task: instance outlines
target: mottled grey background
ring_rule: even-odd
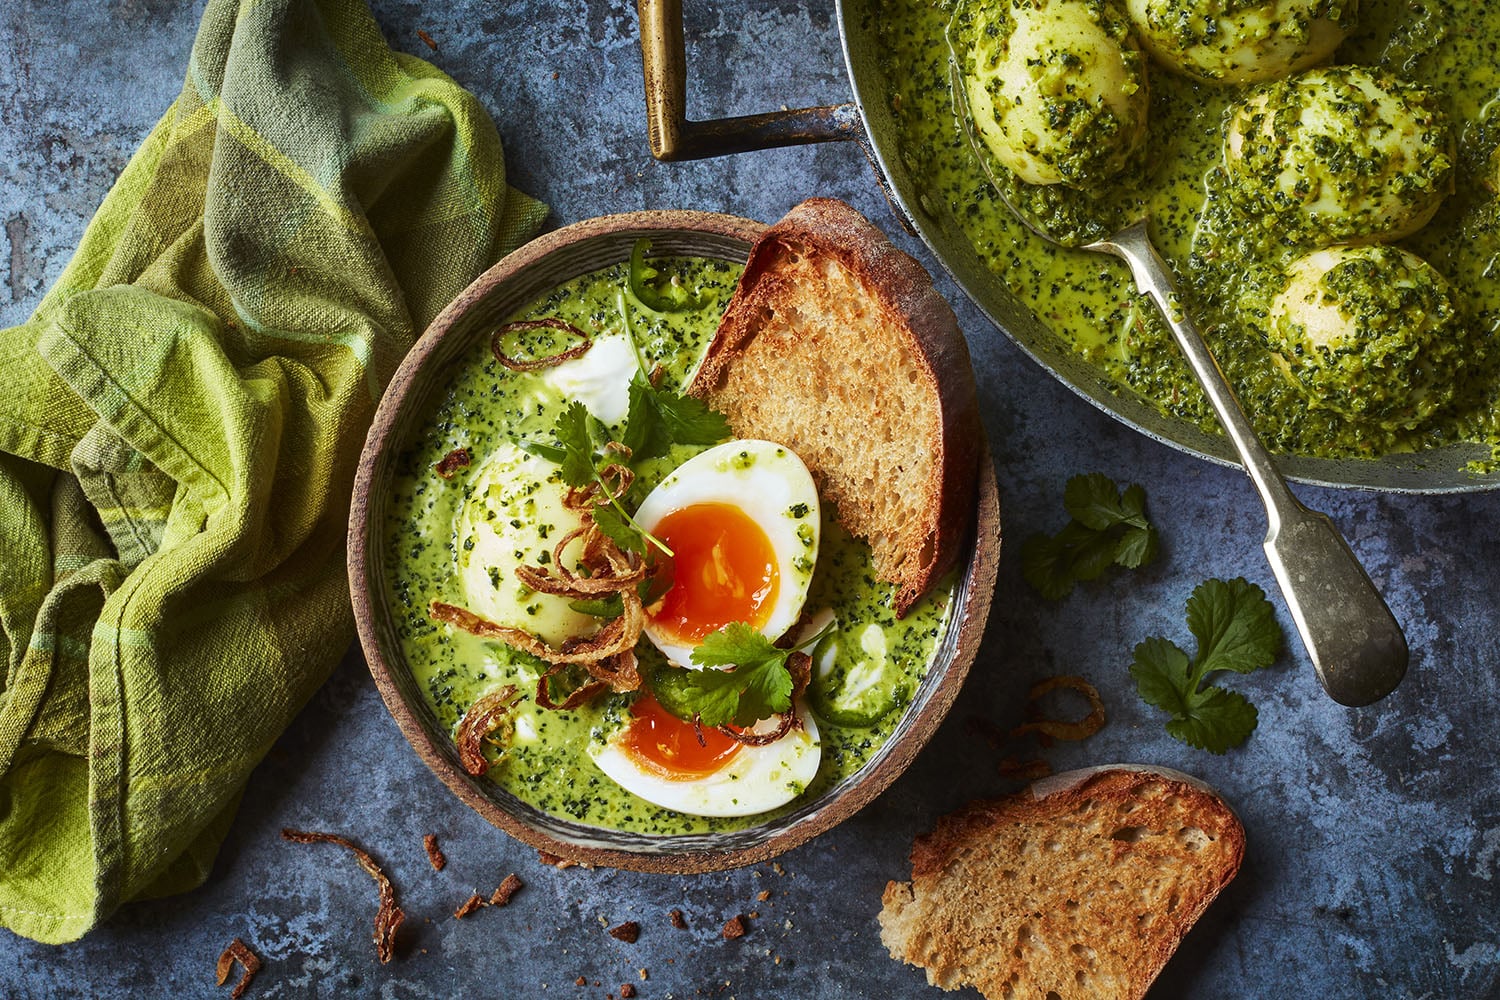
[[[1219,758],[1170,741],[1125,674],[1134,643],[1156,633],[1187,644],[1182,603],[1203,577],[1244,575],[1275,594],[1259,548],[1265,521],[1242,475],[1183,456],[1117,426],[1032,365],[941,277],[971,342],[1000,483],[1007,541],[988,637],[956,711],[909,773],[863,813],[772,866],[690,878],[550,868],[455,801],[403,742],[354,650],[250,780],[238,821],[206,886],[183,897],[129,906],[79,944],[46,948],[0,931],[0,997],[214,997],[213,962],[227,940],[240,935],[267,961],[251,997],[602,997],[633,981],[642,997],[933,997],[918,971],[892,963],[879,944],[875,918],[884,881],[903,876],[910,837],[967,798],[1011,789],[995,770],[997,755],[964,724],[971,715],[1014,726],[1029,683],[1060,671],[1086,674],[1102,689],[1111,721],[1095,738],[1048,751],[1055,768],[1122,760],[1174,765],[1220,787],[1246,821],[1250,847],[1241,875],[1190,935],[1152,997],[1478,998],[1500,996],[1500,793],[1496,786],[1500,495],[1420,498],[1302,489],[1305,500],[1334,514],[1408,628],[1415,662],[1399,692],[1373,708],[1349,711],[1323,697],[1299,648],[1272,669],[1232,682],[1261,708],[1260,728],[1245,747]],[[635,14],[627,3],[380,3],[375,11],[392,45],[431,59],[481,96],[500,126],[514,183],[551,203],[554,225],[612,212],[660,206],[722,210],[770,221],[808,194],[843,196],[893,233],[896,229],[861,153],[852,145],[749,154],[696,164],[656,164],[646,150]],[[63,267],[95,206],[178,88],[201,7],[159,0],[5,0],[0,10],[0,325],[22,321]],[[690,107],[696,117],[847,100],[832,0],[689,1]],[[1061,527],[1061,487],[1071,473],[1094,470],[1144,485],[1166,542],[1162,558],[1145,572],[1110,576],[1057,603],[1042,602],[1021,582],[1016,555],[1026,535]],[[278,840],[282,825],[349,831],[373,849],[399,884],[410,919],[399,960],[381,968],[370,944],[374,886],[343,857]],[[528,885],[510,907],[454,922],[452,908],[516,870]],[[441,836],[451,865],[433,874],[420,847],[424,833]],[[604,929],[631,918],[644,928],[635,946],[610,939]],[[757,911],[743,940],[721,940],[723,920]],[[895,240],[937,271],[926,249],[896,232]],[[687,913],[688,931],[668,925],[671,907]]]

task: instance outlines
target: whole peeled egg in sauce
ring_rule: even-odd
[[[1028,184],[1081,187],[1119,174],[1144,142],[1149,101],[1144,58],[1125,15],[1109,0],[1006,0],[980,8],[974,15],[972,48],[966,58],[965,87],[969,110],[979,135],[996,159]]]
[[[1308,245],[1396,240],[1414,232],[1431,219],[1453,186],[1454,142],[1449,120],[1435,92],[1381,72],[1358,67],[1338,67],[1310,71],[1253,92],[1228,114],[1224,145],[1224,167],[1229,180],[1228,195],[1242,211],[1261,216],[1293,243]]]
[[[692,668],[691,652],[704,636],[731,622],[744,622],[774,641],[797,623],[806,598],[818,552],[820,511],[816,486],[801,459],[785,447],[766,440],[733,440],[706,450],[674,469],[646,498],[635,513],[636,521],[670,548],[671,584],[658,604],[650,608],[644,633],[674,664]]]
[[[1328,247],[1313,251],[1295,260],[1286,271],[1284,282],[1269,311],[1268,341],[1284,374],[1305,394],[1309,404],[1398,426],[1415,428],[1453,398],[1458,375],[1470,350],[1449,283],[1425,261],[1404,249],[1382,245]]]
[[[1147,49],[1164,67],[1209,82],[1246,83],[1273,80],[1317,64],[1329,58],[1356,23],[1357,0],[1176,0],[1126,0],[1127,9]]]

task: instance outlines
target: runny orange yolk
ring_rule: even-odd
[[[653,624],[679,642],[692,643],[731,622],[744,622],[758,630],[768,619],[777,594],[779,575],[774,550],[763,528],[738,507],[727,503],[710,502],[690,505],[666,515],[652,531],[672,550],[672,586],[667,590],[660,609],[652,616]]]
[[[669,713],[650,695],[637,698],[631,709],[631,719],[622,738],[622,748],[643,767],[667,779],[688,780],[716,771],[738,752],[741,745],[714,728],[702,727],[703,744],[691,723],[682,721]]]

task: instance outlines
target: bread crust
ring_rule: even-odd
[[[951,308],[933,286],[930,276],[916,260],[893,246],[879,230],[849,205],[835,199],[811,198],[798,205],[767,231],[752,249],[740,282],[688,392],[729,411],[734,424],[733,408],[722,405],[728,375],[759,335],[768,309],[792,300],[795,269],[812,256],[837,265],[861,285],[881,323],[900,331],[931,405],[938,412],[937,431],[911,444],[933,456],[932,471],[920,481],[879,484],[883,487],[914,491],[920,498],[920,525],[891,526],[892,533],[919,540],[917,567],[892,574],[877,562],[876,573],[897,586],[895,612],[902,616],[939,578],[956,564],[974,511],[980,427],[971,358]],[[795,356],[774,359],[788,370],[787,394],[805,390],[795,379]],[[821,469],[809,460],[809,466],[820,486],[838,470]],[[779,441],[808,459],[800,441]],[[737,434],[765,436],[754,427],[734,427]],[[841,516],[840,521],[855,534],[863,534]]]
[[[1031,789],[1000,799],[975,801],[946,816],[912,844],[912,881],[888,883],[883,895],[882,938],[894,957],[925,968],[930,982],[948,989],[974,984],[987,997],[1042,995],[1050,991],[1062,997],[1113,997],[1140,1000],[1194,923],[1239,871],[1245,851],[1244,829],[1230,807],[1204,785],[1153,770],[1116,767],[1093,771],[1060,788],[1054,778],[1040,785],[1054,789],[1038,795]],[[982,881],[995,893],[976,902],[972,885]],[[1091,816],[1097,829],[1082,832]],[[1159,901],[1151,893],[1171,892]]]

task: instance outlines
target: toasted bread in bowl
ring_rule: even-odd
[[[881,937],[894,958],[925,968],[929,983],[950,990],[972,985],[990,1000],[1005,997],[1115,998],[1140,1000],[1191,927],[1237,873],[1246,848],[1243,828],[1231,808],[1204,783],[1169,769],[1114,765],[1055,774],[1010,797],[971,803],[945,817],[912,844],[912,881],[887,883],[880,917]]]
[[[745,271],[690,390],[727,415],[738,436],[775,440],[801,455],[847,531],[871,544],[878,576],[897,586],[894,611],[902,616],[957,560],[973,507],[980,434],[975,389],[968,351],[951,308],[933,287],[928,273],[850,206],[834,199],[805,200],[769,229],[752,248]]]

